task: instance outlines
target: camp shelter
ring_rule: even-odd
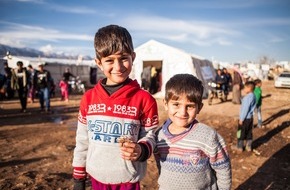
[[[163,97],[165,94],[165,85],[168,80],[174,75],[183,73],[192,74],[197,77],[204,83],[205,89],[204,97],[208,96],[207,95],[208,89],[208,81],[214,80],[216,73],[211,62],[199,56],[194,55],[190,54],[178,49],[153,40],[151,40],[135,48],[136,56],[131,73],[131,77],[137,80],[140,85],[142,82],[141,76],[143,69],[149,66],[155,67],[159,71],[161,71],[160,75],[161,77],[161,82],[159,92],[155,95]]]
[[[5,59],[8,63],[9,67],[13,68],[17,68],[17,62],[22,60],[24,67],[26,67],[30,64],[33,68],[38,69],[38,65],[41,64],[45,65],[44,68],[50,72],[55,83],[58,84],[58,83],[61,79],[63,74],[67,67],[68,68],[69,68],[71,73],[75,75],[75,76],[79,76],[81,80],[85,83],[86,86],[91,87],[95,84],[97,80],[103,76],[102,72],[98,70],[94,60],[66,59],[55,58],[37,57],[32,57],[12,56],[6,56],[1,59],[2,60],[0,64],[0,72],[3,73],[3,63]],[[92,71],[94,71],[96,75],[92,75]],[[92,76],[94,76],[94,80],[93,81]]]

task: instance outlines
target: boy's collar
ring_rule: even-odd
[[[123,82],[118,84],[110,85],[108,85],[106,84],[107,80],[107,78],[104,78],[101,82],[102,86],[110,87],[114,87],[121,86],[130,82],[131,81],[129,77]]]

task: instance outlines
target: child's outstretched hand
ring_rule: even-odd
[[[119,141],[118,142],[120,147],[121,153],[121,157],[126,160],[135,161],[140,157],[141,153],[141,146],[137,143],[133,142],[130,138],[126,137],[120,137]]]

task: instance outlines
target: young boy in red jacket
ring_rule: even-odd
[[[137,81],[129,78],[135,56],[132,40],[130,34],[125,28],[115,25],[109,25],[98,30],[95,37],[96,64],[103,72],[106,77],[98,82],[94,88],[86,92],[82,98],[80,105],[76,138],[76,147],[74,151],[73,165],[74,169],[75,189],[84,189],[84,182],[88,173],[91,178],[92,188],[100,190],[105,189],[136,190],[140,189],[139,181],[144,177],[146,170],[146,161],[150,156],[155,145],[154,134],[153,130],[157,127],[158,123],[157,104],[154,98],[146,91],[141,89]]]

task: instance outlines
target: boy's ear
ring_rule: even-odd
[[[133,63],[136,57],[136,53],[134,51],[132,54],[132,61]]]
[[[97,58],[95,58],[95,62],[98,67],[103,71],[101,60]]]
[[[198,111],[197,115],[198,114],[199,114],[202,109],[204,104],[202,103],[200,103]]]
[[[167,112],[168,110],[168,104],[166,100],[164,99],[163,98],[164,107]]]

